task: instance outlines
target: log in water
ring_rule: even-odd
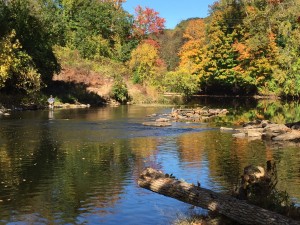
[[[230,196],[214,192],[196,185],[175,179],[174,177],[152,168],[147,168],[141,174],[138,181],[138,185],[141,187],[166,196],[209,210],[218,212],[242,224],[259,224],[263,225],[267,224],[278,225],[293,225],[300,224],[300,221],[296,221],[281,215],[247,203]]]

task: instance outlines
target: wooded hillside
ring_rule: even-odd
[[[137,6],[135,15],[131,15],[122,8],[123,0],[88,1],[80,0],[0,0],[0,92],[29,94],[37,93],[51,84],[53,75],[60,73],[65,65],[71,65],[67,59],[74,55],[79,55],[79,61],[92,66],[88,69],[100,76],[115,80],[113,97],[127,102],[126,91],[129,82],[147,87],[152,87],[159,93],[167,91],[178,92],[188,95],[197,93],[220,94],[251,94],[289,96],[300,97],[300,0],[220,0],[211,5],[208,18],[192,18],[182,22],[172,30],[165,30],[164,21],[154,9]],[[124,66],[129,70],[121,73],[106,72],[108,64],[114,72],[116,67]],[[76,63],[72,62],[72,67],[76,69]],[[70,55],[66,56],[67,51]]]

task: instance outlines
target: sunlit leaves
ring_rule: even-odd
[[[187,40],[181,48],[179,53],[180,59],[180,63],[179,67],[186,67],[186,65],[189,65],[190,71],[191,74],[195,74],[199,75],[199,71],[201,70],[201,63],[203,59],[203,50],[205,39],[205,24],[203,20],[204,19],[197,19],[189,21],[185,31],[183,35],[183,37],[187,39]]]
[[[108,2],[113,3],[113,4],[118,10],[120,8],[122,4],[126,2],[126,0],[99,0],[102,2]]]
[[[29,93],[37,91],[40,89],[41,80],[40,79],[40,75],[34,67],[34,64],[31,57],[27,53],[23,51],[20,42],[16,38],[16,34],[14,29],[10,34],[0,40],[0,88],[6,87],[10,87],[12,89],[22,91]]]
[[[153,84],[157,84],[161,76],[163,71],[165,70],[165,66],[163,60],[159,57],[159,53],[158,50],[153,43],[156,43],[154,42],[149,40],[141,43],[137,48],[132,51],[131,58],[129,62],[129,66],[133,72],[134,74],[134,82],[139,83],[146,84],[144,83],[149,82]]]
[[[165,76],[163,81],[166,88],[169,92],[181,93],[188,97],[198,92],[199,92],[200,89],[199,76],[190,73],[189,69],[185,68],[182,68],[178,70],[173,72],[168,72]]]
[[[134,36],[139,37],[144,37],[150,34],[157,34],[161,32],[165,27],[164,22],[165,24],[165,19],[160,17],[158,12],[157,12],[153,9],[146,7],[144,10],[141,6],[137,6],[135,10],[136,15],[135,16],[133,27]]]

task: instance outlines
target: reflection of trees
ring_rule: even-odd
[[[203,154],[207,157],[210,175],[211,178],[216,182],[230,190],[233,186],[237,184],[239,178],[245,166],[252,164],[265,166],[266,160],[272,160],[277,162],[278,175],[279,179],[278,187],[282,190],[286,190],[290,195],[300,199],[299,187],[300,181],[299,172],[300,159],[299,154],[299,149],[295,147],[284,147],[276,149],[272,148],[261,140],[238,139],[232,138],[231,133],[216,131],[208,131],[191,134],[186,134],[180,137],[179,136],[180,156],[180,160],[187,162],[201,162]]]
[[[180,159],[185,162],[200,162],[202,161],[202,157],[205,145],[203,138],[203,136],[198,134],[199,133],[189,133],[191,134],[186,134],[179,137],[178,140]],[[198,166],[201,167],[201,165]]]
[[[143,138],[138,138],[130,139],[129,142],[131,149],[133,153],[140,158],[145,158],[149,157],[155,153],[157,149],[158,142],[157,138],[151,137],[141,137]]]
[[[144,118],[149,115],[156,113],[160,110],[164,109],[164,107],[143,107],[132,105],[121,105],[123,106],[115,107],[107,107],[92,109],[85,109],[87,108],[79,109],[59,109],[55,110],[55,118],[58,119],[84,119],[90,121],[98,121],[113,120],[117,120],[128,119],[129,116],[133,118]]]
[[[287,190],[290,196],[296,197],[298,200],[298,204],[300,201],[300,195],[299,191],[300,179],[300,160],[299,147],[285,147],[279,149],[273,153],[274,155],[274,159],[277,163],[277,168],[278,176],[281,182],[278,183],[278,188],[281,190]]]
[[[300,121],[300,106],[299,102],[287,102],[283,103],[279,101],[272,100],[260,100],[257,105],[252,108],[248,108],[238,107],[231,109],[229,114],[225,117],[216,118],[215,122],[222,124],[234,124],[239,125],[246,122],[252,121],[256,119],[266,119],[271,121],[275,123],[283,123]]]
[[[57,178],[51,188],[53,190],[58,189],[57,195],[51,197],[58,211],[72,218],[76,218],[74,214],[83,213],[89,213],[89,211],[99,208],[99,212],[92,212],[100,215],[108,213],[102,208],[107,208],[113,206],[119,198],[119,194],[122,192],[124,179],[125,179],[130,167],[130,156],[121,142],[117,142],[114,144],[104,144],[94,143],[84,144],[74,142],[76,143],[68,143],[62,146],[66,151],[66,158],[63,166],[58,169],[57,174]],[[79,208],[83,208],[83,212],[78,212]]]
[[[64,223],[74,223],[78,214],[83,213],[88,213],[96,208],[103,208],[97,212],[92,213],[98,213],[105,214],[104,208],[111,206],[117,202],[122,191],[124,181],[131,166],[131,155],[128,150],[127,141],[116,141],[115,143],[99,145],[99,142],[91,143],[72,141],[61,142],[64,138],[69,136],[72,131],[58,125],[52,119],[51,124],[48,120],[37,125],[31,126],[22,123],[14,128],[10,127],[1,127],[2,135],[0,146],[0,175],[1,179],[0,188],[0,199],[4,201],[1,205],[6,207],[0,210],[0,216],[4,221],[9,215],[9,211],[13,210],[20,213],[23,218],[34,220],[33,214],[39,213],[41,217],[46,218],[50,221],[58,220]]]
[[[28,210],[28,202],[31,202],[31,194],[38,192],[38,187],[42,181],[51,175],[54,164],[63,159],[63,154],[58,154],[59,150],[59,140],[53,136],[47,126],[43,126],[43,124],[27,124],[32,121],[23,121],[10,126],[2,127],[2,141],[3,145],[0,149],[0,154],[5,157],[1,158],[0,174],[2,187],[0,185],[0,198],[10,207],[14,206],[19,210]],[[38,200],[35,204],[39,204]],[[43,202],[38,206],[42,206]]]
[[[52,161],[56,158],[59,145],[57,140],[52,140],[51,134],[43,127],[42,129],[34,125],[26,128],[21,124],[16,124],[19,126],[3,128],[2,136],[5,143],[0,149],[1,155],[6,156],[1,159],[1,164],[0,171],[1,177],[6,178],[4,182],[9,186],[14,187],[14,189],[19,190],[18,186],[25,184],[23,180],[29,181],[32,183],[39,181],[41,175],[40,171],[47,166],[48,162]],[[17,195],[13,196],[17,198]]]
[[[137,138],[131,139],[129,140],[129,144],[130,148],[136,159],[135,161],[134,170],[135,177],[138,177],[140,173],[144,170],[145,167],[152,167],[158,169],[160,169],[158,163],[157,165],[156,152],[157,154],[158,139],[154,137],[143,137],[141,138]]]

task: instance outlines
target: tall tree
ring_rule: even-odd
[[[199,75],[201,68],[201,63],[203,60],[203,56],[204,54],[203,49],[205,42],[205,38],[206,34],[205,29],[205,23],[203,19],[194,19],[189,21],[187,26],[183,35],[186,41],[182,47],[181,48],[179,53],[180,59],[180,63],[179,67],[187,67],[187,64],[190,69],[190,73],[196,75],[200,76]]]
[[[240,2],[233,0],[224,0],[215,3],[211,8],[211,14],[208,20],[207,29],[206,44],[203,51],[205,52],[202,63],[202,71],[200,74],[202,85],[202,87],[208,91],[217,92],[234,93],[238,92],[240,88],[244,86],[242,77],[238,76],[234,68],[237,64],[237,55],[232,46],[236,38],[238,38],[240,34],[242,19]]]
[[[244,8],[245,16],[243,20],[243,35],[233,46],[239,54],[240,63],[236,67],[236,71],[240,73],[248,81],[257,87],[259,93],[268,95],[273,94],[287,94],[292,92],[292,95],[299,94],[299,90],[295,84],[300,82],[292,68],[292,62],[296,62],[295,57],[299,56],[299,51],[295,50],[295,44],[289,45],[297,28],[297,8],[299,11],[299,6],[292,0],[286,0],[284,1],[254,1],[244,2]],[[291,54],[292,51],[296,54]]]
[[[125,60],[129,58],[128,51],[132,49],[129,37],[130,35],[130,29],[132,25],[132,20],[130,15],[121,8],[116,8],[112,1],[97,1],[99,0],[85,1],[63,0],[62,2],[65,13],[64,13],[67,26],[67,42],[70,47],[79,49],[82,56],[91,59],[99,56],[103,57],[116,58],[120,60]]]
[[[51,38],[51,29],[47,28],[49,24],[40,15],[44,11],[37,11],[39,2],[28,0],[15,0],[6,2],[0,1],[1,10],[4,10],[5,20],[0,19],[0,23],[4,25],[0,31],[1,36],[9,35],[13,32],[15,32],[11,43],[19,43],[19,47],[14,50],[18,52],[15,56],[18,60],[20,65],[29,65],[41,75],[41,81],[46,84],[51,80],[54,73],[59,71],[60,68],[52,49],[53,41]],[[14,90],[13,86],[10,90]],[[18,57],[22,55],[25,57]],[[22,72],[25,73],[26,70]]]

